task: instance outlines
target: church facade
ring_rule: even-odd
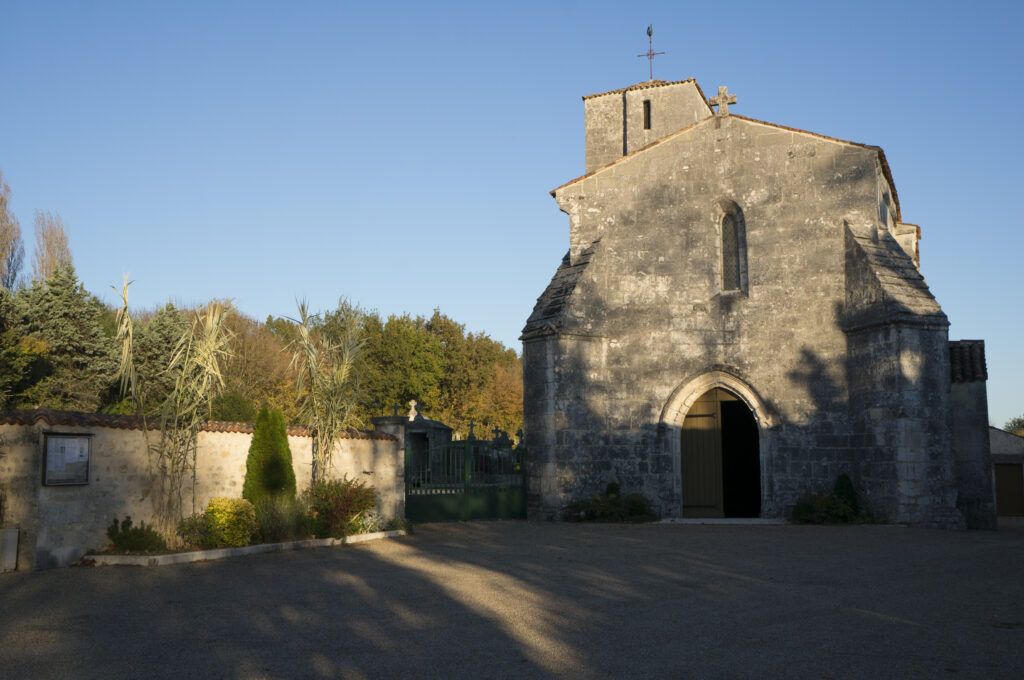
[[[533,517],[562,517],[569,500],[600,492],[613,480],[626,492],[644,493],[665,517],[784,517],[803,494],[829,492],[839,474],[849,474],[867,511],[883,519],[927,527],[995,527],[985,396],[984,346],[981,341],[948,342],[948,320],[919,272],[918,227],[903,220],[894,181],[882,149],[735,115],[728,107],[737,100],[723,88],[709,101],[693,79],[675,82],[653,81],[585,98],[586,174],[551,192],[569,222],[569,249],[523,328],[525,434],[529,457],[529,507]]]

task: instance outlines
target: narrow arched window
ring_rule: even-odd
[[[723,217],[722,226],[723,278],[723,291],[740,290],[740,258],[738,225],[734,215],[727,214]]]
[[[730,203],[726,209],[721,221],[722,285],[722,290],[726,292],[747,290],[747,262],[745,226],[742,211],[734,204]]]

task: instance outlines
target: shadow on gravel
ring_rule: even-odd
[[[1024,558],[1022,532],[955,533],[884,527],[760,527],[537,525],[520,521],[423,525],[409,538],[343,548],[253,556],[235,560],[158,568],[76,568],[0,577],[0,676],[15,678],[203,677],[208,678],[463,677],[469,678],[600,677],[933,677],[957,672],[959,677],[1020,677],[1024,619],[1019,566]]]

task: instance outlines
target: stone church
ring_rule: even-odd
[[[893,177],[882,149],[736,115],[737,99],[723,88],[709,100],[693,79],[675,82],[655,80],[585,98],[586,173],[551,192],[569,222],[569,249],[523,328],[525,434],[529,456],[529,508],[532,517],[561,517],[570,500],[603,491],[608,482],[617,481],[624,492],[643,492],[666,517],[785,517],[802,494],[830,492],[838,474],[849,474],[865,509],[880,518],[922,526],[992,528],[995,524],[982,341],[949,342],[947,318],[921,275],[918,245],[921,228],[904,220]]]

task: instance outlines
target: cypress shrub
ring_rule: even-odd
[[[265,403],[256,419],[255,428],[248,454],[242,496],[255,505],[265,500],[280,497],[294,500],[296,493],[296,483],[283,413],[279,410],[271,410]]]

